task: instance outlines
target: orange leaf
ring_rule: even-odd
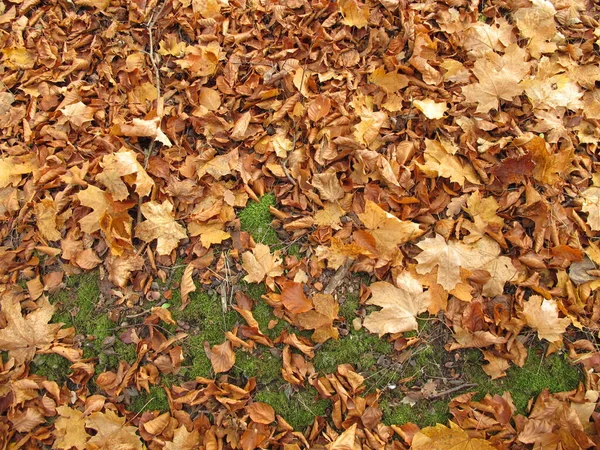
[[[281,302],[287,310],[295,314],[299,314],[311,310],[313,307],[311,300],[306,297],[304,293],[302,284],[294,282],[287,282],[283,285],[283,289],[281,295]]]
[[[196,286],[192,278],[194,267],[191,262],[185,269],[183,274],[181,283],[180,287],[181,291],[181,297],[182,303],[180,309],[182,311],[189,302],[189,294],[196,291]]]
[[[268,424],[272,423],[275,419],[275,413],[273,408],[269,405],[265,403],[259,402],[255,402],[246,407],[252,421],[263,424]]]
[[[216,345],[211,348],[208,343],[205,343],[205,351],[210,360],[215,373],[226,372],[230,370],[235,365],[235,354],[232,348],[231,342],[227,340],[222,344]]]

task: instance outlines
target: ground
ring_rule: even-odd
[[[583,377],[579,369],[568,362],[564,354],[556,353],[545,357],[545,347],[533,336],[528,339],[529,353],[524,368],[512,366],[503,379],[491,380],[480,367],[485,363],[480,351],[475,349],[447,353],[443,346],[452,339],[448,329],[438,318],[424,315],[419,320],[419,331],[404,335],[419,338],[419,344],[399,353],[388,340],[352,326],[352,320],[365,312],[356,291],[338,297],[341,304],[337,325],[342,332],[338,340],[330,339],[318,348],[312,364],[320,375],[332,374],[340,364],[352,364],[366,378],[366,393],[379,391],[384,424],[416,423],[421,426],[445,423],[449,417],[448,402],[453,396],[470,391],[478,392],[476,397],[509,391],[520,413],[526,413],[529,401],[544,389],[557,392],[575,389]],[[224,341],[224,334],[238,324],[243,324],[243,319],[229,307],[224,311],[220,295],[213,290],[200,290],[191,294],[191,302],[182,311],[179,285],[185,265],[178,263],[172,268],[167,281],[159,287],[172,293],[172,297],[138,305],[141,311],[157,306],[168,308],[177,325],[164,325],[163,331],[169,335],[182,330],[189,334],[182,343],[185,359],[178,374],[163,377],[159,385],[151,387],[149,393],[130,388],[125,392],[129,410],[136,413],[152,410],[168,411],[167,396],[162,386],[179,385],[196,377],[214,378],[212,367],[204,349],[204,342],[214,345]],[[74,327],[86,357],[97,358],[96,375],[107,370],[115,370],[121,360],[131,363],[136,359],[136,347],[123,342],[119,337],[126,328],[141,323],[143,316],[129,310],[121,315],[118,323],[109,319],[110,308],[99,303],[100,293],[99,274],[95,271],[66,278],[64,288],[50,296],[50,301],[58,308],[52,320]],[[226,377],[231,381],[241,385],[254,376],[257,381],[254,399],[271,405],[277,413],[298,430],[302,430],[311,424],[316,416],[327,415],[332,405],[312,387],[298,388],[290,386],[281,376],[282,358],[280,348],[259,347],[253,351],[237,350],[235,365]],[[259,203],[252,203],[240,213],[241,227],[251,233],[254,239],[297,256],[299,245],[290,246],[280,240],[270,225],[272,218],[268,206],[273,204],[273,196],[264,196]],[[255,303],[253,314],[265,334],[273,339],[290,326],[286,322],[275,317],[271,307],[260,297],[266,293],[265,285],[240,281],[234,287],[249,295]],[[33,361],[32,372],[60,383],[67,382],[70,363],[59,355],[38,355]],[[368,277],[350,274],[345,286],[369,282]],[[434,387],[433,397],[418,395],[428,387]],[[464,384],[465,388],[443,395],[445,391]],[[269,329],[269,323],[276,320],[277,324]]]

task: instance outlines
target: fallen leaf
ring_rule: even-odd
[[[90,414],[86,420],[86,427],[96,430],[96,434],[90,438],[87,444],[87,449],[110,450],[114,449],[131,450],[143,450],[144,447],[139,437],[136,433],[138,427],[127,425],[126,417],[121,417],[111,410],[106,410],[106,413],[96,412]]]
[[[423,100],[413,100],[413,105],[418,109],[429,119],[443,119],[444,115],[448,108],[446,102],[442,102],[438,103],[431,99],[427,99]]]
[[[243,268],[249,273],[244,278],[245,281],[252,283],[259,283],[263,281],[265,277],[275,277],[283,274],[283,269],[279,251],[277,251],[273,254],[271,254],[269,247],[261,243],[257,243],[252,252],[246,252],[242,254]]]
[[[6,327],[0,330],[0,350],[7,351],[10,358],[14,357],[17,364],[21,364],[31,360],[34,356],[37,350],[48,350],[62,324],[49,323],[55,311],[55,307],[49,303],[46,297],[41,297],[37,304],[38,308],[23,317],[19,297],[9,292],[4,292],[0,301],[2,312],[6,318],[7,323]]]
[[[433,427],[428,427],[424,428],[414,435],[412,441],[411,450],[493,450],[496,448],[487,441],[482,439],[472,438],[462,429],[452,422],[450,422],[450,429],[440,423]]]
[[[141,205],[141,212],[147,220],[141,223],[136,226],[136,236],[148,243],[156,239],[157,243],[156,252],[161,255],[169,255],[178,245],[180,240],[188,237],[185,230],[180,224],[176,222],[172,213],[173,205],[166,199],[162,204],[154,201],[147,202]]]
[[[273,408],[269,405],[265,403],[259,402],[254,402],[246,407],[252,421],[259,423],[268,425],[275,421],[275,412]]]
[[[232,348],[232,344],[228,339],[223,343],[212,347],[212,350],[207,342],[205,344],[205,351],[211,363],[213,369],[215,373],[227,372],[234,366],[236,358]]]
[[[354,450],[356,435],[357,424],[355,423],[337,437],[334,441],[327,445],[327,450]]]
[[[398,287],[386,282],[376,282],[368,286],[373,294],[366,304],[380,306],[384,309],[370,313],[363,321],[363,326],[373,333],[377,333],[380,337],[387,333],[396,333],[417,330],[418,326],[416,316],[427,310],[431,300],[429,292],[424,292],[422,285],[407,272],[403,272],[397,279]]]
[[[281,302],[287,310],[295,314],[299,314],[313,309],[313,305],[310,299],[307,298],[304,293],[302,283],[287,282],[283,284],[281,295]]]
[[[173,146],[172,144],[167,136],[160,127],[161,120],[158,116],[153,119],[147,120],[136,118],[132,119],[131,124],[122,123],[120,124],[114,124],[110,129],[111,134],[118,136],[141,137],[149,137],[161,143],[167,147]]]
[[[82,412],[67,406],[58,406],[56,409],[60,416],[55,422],[55,439],[53,444],[53,448],[69,450],[73,447],[77,449],[85,449],[90,436],[85,429],[86,423]]]
[[[182,310],[189,302],[189,294],[196,291],[196,286],[192,278],[194,267],[192,263],[191,263],[186,266],[184,271],[180,285],[180,292],[182,304],[180,305]]]
[[[460,159],[458,156],[454,155],[448,144],[433,140],[425,139],[426,150],[424,154],[425,164],[417,163],[417,166],[428,176],[436,177],[439,176],[448,178],[464,187],[466,180],[473,184],[480,184],[477,176],[469,163]]]
[[[562,339],[562,335],[571,323],[570,318],[559,318],[558,311],[558,307],[555,300],[548,300],[536,295],[532,295],[527,302],[523,302],[523,310],[521,315],[526,322],[528,326],[537,331],[539,339],[545,339],[552,343],[558,342]]]

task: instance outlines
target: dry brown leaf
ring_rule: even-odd
[[[427,310],[431,300],[430,292],[424,292],[421,284],[407,272],[403,272],[397,279],[398,287],[386,282],[376,282],[368,286],[373,294],[366,304],[381,306],[382,310],[373,312],[364,319],[363,324],[370,332],[379,334],[380,337],[387,333],[396,333],[417,330],[419,326],[415,316]]]
[[[281,302],[287,310],[295,314],[303,313],[313,309],[313,305],[310,299],[308,299],[304,293],[302,284],[294,282],[287,282],[283,284],[281,296]]]
[[[246,407],[251,419],[254,422],[268,425],[275,421],[275,412],[273,408],[269,405],[265,403],[259,402],[254,402]]]
[[[145,203],[141,205],[141,212],[147,220],[141,223],[136,226],[136,236],[146,242],[150,242],[156,239],[157,243],[156,251],[160,255],[169,255],[178,245],[180,240],[188,237],[185,230],[180,224],[176,222],[172,213],[173,205],[166,199],[162,204],[152,201]]]
[[[212,350],[207,342],[205,345],[205,351],[211,362],[212,367],[215,373],[227,372],[234,366],[236,358],[232,348],[232,344],[228,339],[223,343],[212,347]]]
[[[193,429],[190,433],[185,426],[186,425],[182,425],[174,431],[173,440],[166,443],[163,450],[195,450],[197,447],[200,440],[200,434],[197,429]]]
[[[0,330],[0,351],[8,351],[8,357],[15,358],[17,365],[32,360],[37,350],[45,350],[49,348],[62,324],[49,323],[55,311],[55,307],[43,296],[37,303],[39,307],[25,316],[22,315],[21,304],[17,295],[10,292],[4,292],[0,301],[3,313],[7,321],[7,326]]]
[[[334,441],[327,445],[327,450],[354,450],[355,444],[357,424],[355,423],[337,437]]]
[[[189,302],[189,294],[196,291],[196,285],[195,285],[192,277],[194,269],[195,269],[192,263],[191,263],[186,266],[184,271],[180,285],[180,294],[182,303],[180,309],[184,309]]]

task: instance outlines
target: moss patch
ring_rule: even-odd
[[[468,382],[477,384],[478,395],[474,398],[480,399],[487,393],[500,395],[505,391],[509,391],[520,414],[525,414],[529,400],[540,394],[543,389],[547,388],[553,393],[574,390],[582,379],[582,374],[578,368],[569,364],[565,355],[556,353],[546,357],[540,345],[528,349],[528,357],[523,368],[513,365],[507,370],[507,376],[493,381],[483,370],[481,366],[487,363],[478,351],[472,350],[465,353],[466,362],[463,371]]]
[[[288,392],[284,389],[273,390],[269,388],[262,389],[255,394],[255,400],[266,403],[272,406],[277,414],[281,415],[285,420],[297,430],[303,430],[313,423],[315,417],[325,415],[331,404],[329,400],[320,398],[316,389],[311,387],[295,392]]]
[[[268,245],[275,245],[280,243],[279,237],[271,225],[273,217],[268,207],[275,205],[275,196],[272,194],[266,194],[257,202],[251,201],[244,209],[239,212],[239,217],[242,230],[250,233],[255,241]]]
[[[67,381],[68,376],[71,372],[70,368],[71,362],[61,356],[54,354],[40,354],[35,356],[30,367],[31,371],[34,375],[42,376],[48,379],[57,382],[60,386]]]
[[[429,402],[425,401],[419,402],[412,407],[408,404],[404,404],[384,399],[380,404],[383,414],[383,422],[387,425],[399,425],[411,422],[415,423],[422,427],[427,426],[433,426],[438,423],[445,424],[450,417],[447,400],[441,400]]]
[[[139,394],[132,398],[129,406],[129,410],[138,414],[144,411],[152,411],[157,410],[161,412],[169,411],[168,397],[163,388],[158,386],[152,386],[149,393],[142,391]]]

